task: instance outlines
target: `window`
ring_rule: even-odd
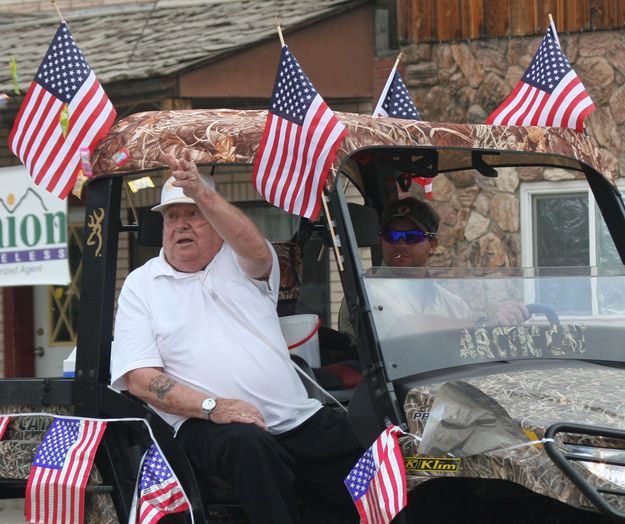
[[[522,264],[527,267],[552,268],[555,275],[561,267],[579,267],[582,276],[598,270],[584,268],[592,267],[605,268],[622,264],[615,246],[586,180],[560,182],[541,182],[523,185],[521,189],[522,243]],[[599,315],[622,314],[617,306],[616,310],[613,304],[622,304],[625,289],[616,288],[592,290],[590,286],[599,286],[607,280],[580,279],[580,286],[572,286],[564,291],[557,280],[536,290],[534,295],[537,302],[552,304],[558,299],[560,303],[565,302],[567,313],[574,315]],[[619,181],[620,191],[625,190],[625,181]],[[541,270],[541,274],[549,274]]]
[[[273,241],[287,241],[291,239],[297,231],[299,219],[295,215],[291,215],[279,208],[273,206],[263,201],[248,201],[244,202],[233,202],[233,204],[244,211],[260,229],[268,240]]]
[[[72,345],[76,344],[78,309],[80,294],[80,284],[82,271],[83,223],[72,221],[68,228],[68,242],[69,260],[71,280],[68,286],[49,286],[47,292],[48,299],[49,339],[49,345]],[[80,216],[79,212],[71,215]]]
[[[543,182],[524,184],[521,188],[522,244],[523,266],[530,267],[603,266],[622,264],[618,254],[589,187],[585,180],[561,182]],[[625,181],[620,181],[620,191],[625,190]]]

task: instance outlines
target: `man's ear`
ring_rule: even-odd
[[[434,251],[436,248],[438,244],[438,238],[430,238],[432,239],[428,239],[430,244],[430,248],[429,255],[433,255]]]

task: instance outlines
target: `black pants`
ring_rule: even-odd
[[[339,413],[324,407],[297,428],[279,435],[271,435],[253,424],[218,424],[199,419],[188,419],[179,430],[177,436],[195,469],[208,475],[219,477],[232,485],[234,491],[250,520],[255,524],[286,524],[300,522],[296,504],[295,481],[300,479],[326,501],[326,510],[330,505],[332,510],[327,512],[335,521],[324,519],[325,523],[334,522],[349,523],[358,521],[356,510],[343,481],[349,471],[355,464],[363,451],[343,413]]]

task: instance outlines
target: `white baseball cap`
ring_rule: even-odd
[[[151,208],[151,211],[159,212],[164,210],[167,206],[175,204],[195,204],[196,202],[191,198],[185,195],[182,188],[173,185],[175,178],[171,175],[167,180],[163,186],[161,194],[161,200],[159,204]],[[211,189],[215,190],[215,185],[212,178],[209,174],[208,176],[201,176],[204,181]]]

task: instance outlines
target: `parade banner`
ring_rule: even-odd
[[[57,285],[67,285],[70,281],[68,254],[68,224],[67,201],[59,199],[41,187],[35,185],[22,165],[0,169],[2,184],[0,191],[0,286]]]

